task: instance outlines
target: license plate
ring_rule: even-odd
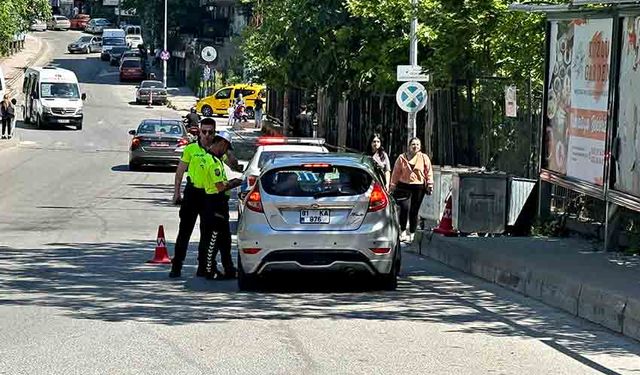
[[[169,143],[165,142],[151,142],[151,147],[168,147],[170,146]]]
[[[300,224],[326,224],[330,223],[330,210],[300,210]]]
[[[66,119],[58,119],[58,123],[65,124],[70,123],[70,120]]]

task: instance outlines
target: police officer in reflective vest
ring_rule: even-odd
[[[210,240],[207,249],[207,278],[212,279],[216,278],[223,279],[231,279],[236,277],[236,269],[233,264],[231,253],[231,234],[229,224],[229,204],[230,190],[238,186],[242,183],[241,179],[228,180],[226,174],[222,159],[232,147],[232,142],[230,134],[226,132],[220,132],[214,139],[212,145],[208,148],[213,162],[206,175],[205,216],[205,226],[204,235]],[[216,257],[218,252],[220,252],[224,275],[217,270]]]
[[[202,222],[205,206],[205,181],[206,171],[211,168],[213,161],[207,150],[212,144],[215,134],[215,120],[208,118],[201,120],[199,142],[189,144],[184,150],[175,175],[173,201],[175,205],[181,203],[179,232],[176,240],[174,256],[172,260],[172,268],[169,276],[173,278],[181,276],[181,271],[185,258],[190,238],[198,216]],[[203,225],[200,226],[201,239],[198,249],[198,265],[197,276],[206,277],[206,252],[209,238],[205,236]],[[189,175],[185,189],[183,199],[181,195],[181,187],[183,176],[187,170]]]

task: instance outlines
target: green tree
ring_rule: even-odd
[[[35,19],[48,20],[51,16],[51,8],[48,0],[2,0],[0,3],[0,54],[6,54],[8,49],[9,43],[16,34],[28,30],[30,23]]]

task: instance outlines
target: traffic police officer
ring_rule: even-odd
[[[235,278],[236,272],[231,255],[231,234],[229,226],[229,204],[230,190],[238,186],[242,183],[241,179],[228,180],[226,174],[222,159],[232,147],[231,136],[226,132],[222,132],[217,135],[208,149],[213,163],[207,165],[207,172],[205,176],[205,225],[204,236],[210,240],[207,249],[207,277],[211,279],[216,278],[222,278],[226,279]],[[221,262],[224,269],[224,274],[220,274],[217,268],[216,259],[219,250],[221,257]]]
[[[198,216],[203,220],[205,205],[205,181],[206,171],[211,168],[213,161],[207,150],[212,144],[215,134],[215,120],[206,118],[201,121],[199,139],[197,143],[189,144],[184,150],[175,175],[173,203],[178,204],[182,202],[179,214],[180,220],[178,235],[176,240],[174,256],[172,260],[172,268],[169,276],[173,278],[181,276],[181,271],[185,258],[190,238]],[[206,251],[208,242],[202,224],[200,228],[201,238],[198,250],[198,267],[197,276],[206,276]],[[184,198],[181,198],[181,183],[186,170],[189,175],[184,193]]]

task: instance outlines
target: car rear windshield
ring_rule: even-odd
[[[118,38],[107,37],[103,38],[103,45],[116,45],[114,46],[121,45],[126,45],[126,42],[124,38]]]
[[[341,166],[328,166],[299,166],[273,170],[265,174],[261,179],[262,187],[267,194],[279,196],[313,197],[350,196],[363,194],[369,189],[373,179],[366,171],[356,168]]]
[[[143,81],[141,85],[141,88],[164,88],[164,86],[162,82],[158,81]]]
[[[183,135],[184,131],[183,126],[176,122],[145,122],[140,125],[136,133],[140,135],[147,134],[162,134],[179,135]]]
[[[123,67],[128,68],[139,68],[141,65],[139,60],[124,60],[122,64]]]

